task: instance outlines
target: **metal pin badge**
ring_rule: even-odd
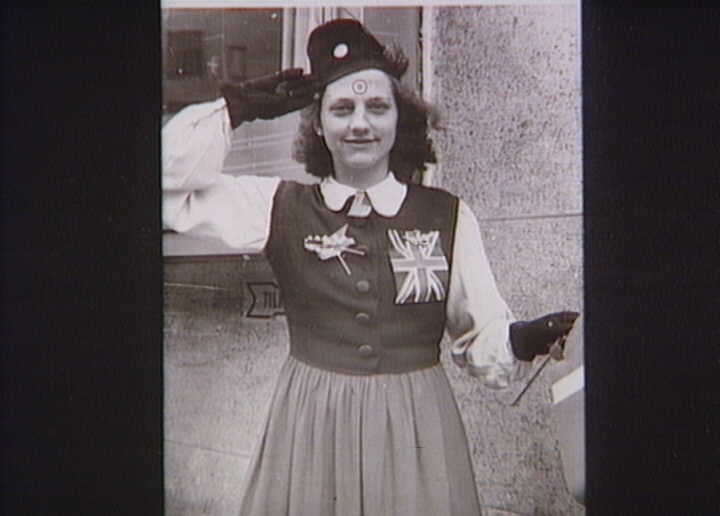
[[[366,92],[368,88],[368,85],[366,81],[361,79],[358,79],[352,83],[352,91],[356,94],[362,94]]]
[[[308,235],[304,240],[304,245],[305,249],[316,253],[320,259],[324,261],[335,257],[340,263],[346,274],[351,275],[350,269],[342,254],[347,253],[363,256],[365,254],[364,250],[355,248],[356,243],[355,239],[347,236],[348,224],[346,224],[330,235]]]
[[[346,57],[349,52],[349,48],[347,44],[343,43],[340,43],[334,47],[333,52],[333,56],[336,58],[340,59]]]

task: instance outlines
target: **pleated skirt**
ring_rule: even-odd
[[[311,366],[289,356],[281,369],[262,434],[247,472],[240,516],[468,516],[481,514],[465,431],[451,388],[442,365],[405,373],[364,376],[340,374]]]

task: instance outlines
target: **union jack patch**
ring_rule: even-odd
[[[440,232],[436,230],[423,233],[418,230],[401,231],[394,229],[388,229],[388,235],[390,242],[389,256],[394,275],[396,291],[395,304],[423,303],[433,301],[443,301],[446,296],[449,278],[449,265],[441,247]]]

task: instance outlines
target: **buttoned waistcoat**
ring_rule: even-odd
[[[385,217],[374,212],[363,218],[347,216],[348,202],[343,210],[335,213],[325,205],[319,186],[282,181],[276,191],[266,254],[278,281],[286,311],[290,340],[290,354],[299,360],[321,368],[348,374],[372,374],[408,372],[437,364],[439,360],[439,344],[443,334],[458,205],[456,197],[442,190],[409,184],[407,195],[396,217]],[[352,249],[336,256],[332,243]]]

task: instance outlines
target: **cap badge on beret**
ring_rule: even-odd
[[[348,45],[345,43],[340,43],[335,46],[335,47],[333,51],[333,56],[336,58],[340,59],[345,57],[348,55],[349,51]]]

